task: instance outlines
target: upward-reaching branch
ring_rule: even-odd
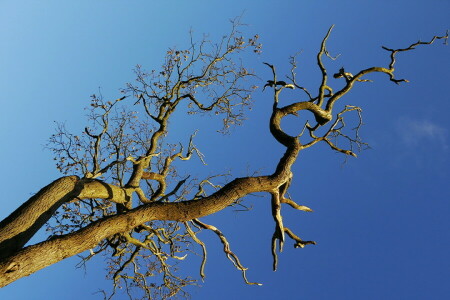
[[[292,72],[288,82],[279,80],[274,64],[264,63],[272,70],[272,77],[263,88],[273,88],[273,103],[269,126],[272,137],[286,148],[271,175],[236,178],[222,186],[211,182],[213,175],[201,181],[178,173],[175,167],[196,153],[202,156],[191,139],[187,148],[166,143],[169,120],[184,101],[192,113],[209,112],[223,116],[224,130],[243,121],[242,109],[250,105],[250,95],[253,89],[242,82],[254,74],[237,62],[235,55],[247,48],[259,53],[258,35],[245,41],[238,31],[238,25],[235,21],[230,35],[222,39],[218,45],[204,39],[198,44],[192,42],[187,50],[169,49],[161,72],[146,72],[140,67],[136,68],[137,84],[127,84],[124,96],[114,101],[104,101],[102,97],[93,97],[91,119],[92,126],[79,136],[68,133],[63,125],[51,139],[59,170],[80,175],[60,178],[44,188],[0,223],[0,287],[73,255],[90,250],[83,263],[98,253],[110,254],[110,277],[114,282],[114,287],[141,287],[147,297],[171,298],[185,286],[192,283],[191,279],[177,276],[171,263],[182,261],[191,250],[192,240],[201,246],[204,258],[201,267],[201,278],[205,277],[206,246],[197,235],[200,230],[211,230],[219,237],[226,255],[242,273],[247,284],[246,271],[222,232],[198,219],[224,209],[251,193],[264,192],[271,196],[272,215],[275,226],[272,241],[273,267],[277,266],[279,252],[288,238],[292,239],[296,248],[316,243],[312,241],[304,241],[287,226],[282,216],[283,202],[300,211],[311,212],[310,208],[296,203],[287,196],[289,187],[294,184],[292,167],[301,151],[323,141],[332,149],[347,155],[356,156],[354,149],[365,146],[359,135],[359,129],[363,125],[360,106],[347,105],[339,112],[334,111],[334,104],[351,90],[356,82],[368,82],[362,77],[375,72],[386,73],[395,84],[407,80],[394,78],[394,64],[397,53],[412,50],[417,46],[431,44],[437,39],[448,39],[448,35],[434,37],[428,42],[417,42],[404,49],[384,49],[391,52],[391,61],[388,67],[374,67],[362,70],[353,75],[341,68],[334,78],[338,80],[345,79],[345,85],[335,93],[330,86],[326,64],[322,61],[323,55],[329,56],[326,44],[333,27],[329,29],[322,41],[316,60],[322,77],[316,97],[307,91],[295,78],[295,60],[291,58]],[[281,124],[286,115],[313,114],[316,123],[313,127],[307,122],[298,126],[300,134],[296,136],[285,132]],[[296,88],[306,92],[308,99],[283,105],[279,101],[285,90]],[[52,235],[48,240],[30,246],[24,247],[34,233],[52,217],[47,226]],[[352,134],[347,134],[345,116],[350,113],[356,113],[358,118]],[[117,107],[130,95],[137,97],[133,111]],[[155,273],[160,274],[162,284],[157,286],[147,281]],[[347,142],[347,147],[340,144],[341,139]],[[204,188],[208,182],[214,189]],[[304,130],[309,133],[309,137],[303,135]]]

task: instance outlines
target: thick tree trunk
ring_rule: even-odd
[[[174,203],[165,203],[157,202],[144,205],[125,213],[100,220],[76,232],[51,239],[32,246],[26,247],[10,257],[0,260],[0,288],[22,277],[27,276],[45,267],[94,247],[102,240],[117,233],[126,232],[143,223],[154,220],[167,220],[184,221],[212,214],[225,208],[236,200],[250,193],[264,191],[271,191],[278,188],[285,179],[284,173],[271,176],[237,178],[212,195],[199,200]]]
[[[162,202],[154,202],[142,205],[132,210],[99,220],[75,232],[53,238],[49,240],[21,249],[29,239],[51,216],[60,205],[75,198],[98,198],[107,199],[116,203],[124,203],[131,200],[131,194],[134,188],[123,189],[98,180],[80,179],[75,176],[60,178],[44,188],[1,223],[0,242],[3,252],[0,258],[0,288],[12,282],[71,256],[78,254],[94,247],[103,240],[115,234],[129,231],[140,225],[153,220],[162,220],[185,221],[209,215],[224,209],[235,201],[250,193],[259,192],[279,193],[283,186],[289,183],[292,177],[291,167],[302,147],[297,138],[285,134],[280,127],[281,118],[292,111],[283,111],[275,107],[271,120],[270,130],[276,139],[288,149],[280,160],[274,174],[269,176],[237,178],[226,185],[214,194],[199,200],[166,203]]]
[[[0,223],[0,259],[11,255],[22,248],[30,239],[49,219],[58,208],[64,203],[71,200],[77,196],[75,186],[79,179],[77,176],[61,177],[43,188],[36,194],[23,204]]]

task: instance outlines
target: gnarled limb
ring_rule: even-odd
[[[236,268],[242,272],[242,275],[246,283],[250,285],[262,285],[259,283],[249,282],[246,276],[246,272],[247,268],[243,267],[239,259],[236,254],[231,251],[230,246],[228,241],[221,231],[215,227],[215,226],[204,223],[197,219],[193,219],[192,221],[201,228],[210,230],[214,232],[220,239],[222,243],[224,248],[223,250],[226,255]]]
[[[255,37],[246,43],[233,26],[232,34],[207,51],[209,44],[205,39],[199,45],[192,43],[188,50],[169,49],[162,72],[147,73],[137,68],[137,85],[129,85],[124,92],[132,94],[138,98],[135,104],[140,104],[147,119],[132,122],[138,115],[133,112],[119,111],[118,116],[111,117],[117,102],[124,102],[125,96],[113,102],[106,102],[97,97],[93,97],[94,111],[90,119],[96,126],[86,130],[83,136],[69,135],[62,127],[53,139],[58,168],[64,172],[73,171],[82,174],[59,179],[39,192],[0,224],[0,287],[68,257],[90,249],[90,256],[108,250],[112,255],[113,270],[111,274],[115,282],[121,281],[128,288],[133,280],[150,296],[152,286],[146,282],[153,270],[158,269],[162,275],[164,294],[170,297],[190,282],[173,275],[168,259],[183,260],[185,248],[192,240],[200,244],[206,258],[206,250],[190,226],[211,230],[219,237],[229,258],[242,273],[247,283],[245,269],[231,250],[225,237],[216,227],[200,222],[198,218],[218,212],[251,193],[266,192],[272,195],[272,213],[275,223],[275,231],[272,238],[272,249],[275,270],[277,263],[277,240],[281,249],[286,235],[295,241],[294,247],[301,247],[315,242],[302,240],[283,224],[281,203],[289,204],[293,209],[312,211],[285,197],[293,177],[292,168],[300,151],[323,141],[334,150],[354,156],[353,145],[364,146],[357,132],[362,123],[359,106],[347,106],[339,113],[333,112],[334,104],[351,90],[355,83],[367,80],[362,77],[373,72],[386,73],[395,84],[407,80],[394,78],[395,55],[399,52],[412,50],[419,45],[432,43],[437,39],[447,39],[448,35],[434,38],[429,42],[419,42],[403,49],[384,48],[392,53],[390,67],[372,67],[351,75],[342,68],[336,77],[345,77],[345,86],[335,92],[329,85],[328,72],[322,59],[323,55],[329,56],[326,44],[331,28],[323,40],[316,60],[323,78],[317,96],[311,94],[297,82],[292,70],[290,82],[278,80],[275,67],[267,63],[274,77],[265,85],[274,91],[272,110],[269,125],[272,136],[286,149],[271,175],[237,178],[222,186],[214,185],[215,192],[208,195],[202,186],[210,181],[200,181],[196,194],[192,186],[186,188],[187,177],[170,172],[179,159],[188,159],[196,150],[191,141],[186,153],[163,142],[168,130],[168,121],[180,103],[187,102],[193,110],[223,114],[225,128],[242,120],[241,108],[249,105],[251,88],[241,87],[240,80],[252,75],[247,69],[232,62],[232,56],[247,47],[259,49]],[[316,123],[313,127],[307,121],[299,135],[291,136],[282,129],[281,122],[288,115],[301,115],[304,111],[314,116]],[[58,230],[49,240],[23,248],[32,235],[53,213],[58,222]],[[284,105],[279,101],[283,91],[293,86],[307,92],[308,99]],[[355,138],[345,133],[344,112],[357,112],[359,117]],[[150,259],[152,268],[144,272],[139,268],[139,261]],[[345,139],[350,145],[348,150],[337,143],[336,138]],[[165,193],[171,183],[167,179],[176,179],[171,192]],[[62,223],[68,219],[73,223],[69,227]],[[186,230],[182,231],[179,222],[184,222]],[[55,210],[62,205],[63,214]],[[310,137],[301,135],[306,129]],[[124,271],[128,268],[132,268],[130,275]],[[205,63],[199,69],[197,63]],[[133,199],[135,193],[140,200]]]

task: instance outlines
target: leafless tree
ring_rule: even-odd
[[[283,223],[281,210],[283,202],[297,210],[309,212],[310,208],[298,204],[286,195],[294,177],[291,168],[301,151],[320,142],[326,143],[332,150],[351,156],[366,145],[359,136],[362,120],[360,107],[347,105],[340,111],[334,111],[334,104],[353,89],[355,84],[370,84],[367,75],[374,73],[385,73],[392,82],[397,84],[408,81],[394,77],[394,67],[398,53],[413,50],[416,46],[432,44],[437,39],[447,40],[449,35],[435,36],[427,42],[417,42],[401,49],[384,48],[390,56],[388,66],[367,68],[351,74],[342,67],[330,77],[323,60],[327,57],[334,59],[328,52],[326,44],[333,27],[326,34],[317,53],[317,64],[321,74],[321,82],[316,92],[305,89],[296,78],[296,56],[290,57],[291,73],[283,81],[278,79],[276,67],[266,62],[273,75],[263,88],[273,93],[273,108],[269,123],[272,137],[287,149],[272,174],[234,178],[222,186],[217,184],[215,175],[198,181],[178,171],[177,164],[196,155],[203,161],[203,156],[195,144],[195,131],[184,145],[166,143],[169,121],[177,109],[190,114],[208,113],[222,117],[222,132],[227,132],[230,127],[241,124],[245,111],[251,104],[252,91],[257,88],[247,81],[255,75],[239,61],[240,54],[247,50],[259,53],[261,48],[257,35],[246,40],[240,35],[238,22],[234,22],[230,33],[218,43],[212,43],[205,37],[197,44],[192,38],[190,47],[184,50],[168,49],[161,70],[148,72],[137,65],[135,83],[129,84],[122,90],[123,96],[113,101],[106,101],[102,95],[92,95],[88,125],[80,135],[71,134],[61,123],[47,145],[54,152],[58,169],[65,175],[43,188],[0,223],[0,287],[71,256],[83,254],[81,265],[100,252],[108,258],[108,277],[112,279],[114,288],[124,287],[127,292],[135,288],[142,290],[142,298],[168,298],[177,295],[184,296],[183,287],[197,283],[195,279],[177,275],[177,262],[184,259],[197,243],[204,257],[200,267],[200,277],[205,278],[206,246],[197,236],[200,231],[209,230],[215,233],[223,245],[223,252],[242,274],[246,284],[258,284],[247,281],[246,269],[232,250],[224,234],[214,226],[203,222],[199,218],[215,213],[239,202],[244,196],[258,192],[266,192],[271,195],[272,214],[275,225],[272,240],[273,268],[277,268],[277,252],[281,251],[287,235],[294,243],[294,247],[302,248],[316,242],[303,240]],[[281,121],[286,115],[312,115],[314,121],[299,125],[298,135],[288,135],[281,127]],[[282,106],[278,99],[287,89],[298,90],[306,99]],[[49,233],[49,239],[30,246],[25,246],[32,236],[44,226]],[[346,126],[345,117],[352,113],[356,114],[356,126],[349,130]],[[342,86],[335,90],[331,87],[330,79]]]

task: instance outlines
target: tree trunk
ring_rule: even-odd
[[[105,187],[110,185],[96,181],[84,183],[75,176],[63,177],[55,181],[40,191],[2,222],[2,228],[0,233],[2,245],[5,253],[0,260],[0,288],[18,279],[29,275],[50,265],[94,247],[104,239],[118,233],[126,232],[146,222],[157,220],[185,221],[209,215],[224,209],[238,199],[255,192],[272,192],[278,189],[290,179],[292,175],[290,169],[297,156],[300,146],[298,142],[289,148],[281,159],[275,173],[270,176],[236,178],[215,193],[203,199],[180,202],[155,202],[143,205],[124,213],[101,219],[75,232],[57,237],[19,250],[18,245],[26,243],[25,236],[30,236],[46,222],[60,205],[76,197],[90,197],[114,199],[114,202],[121,202],[119,197],[114,197],[111,188],[105,195]],[[123,197],[127,197],[125,193],[118,193]],[[16,239],[15,234],[21,236]],[[21,230],[27,233],[20,234]],[[40,217],[43,213],[46,217]],[[116,187],[117,191],[121,189]]]

